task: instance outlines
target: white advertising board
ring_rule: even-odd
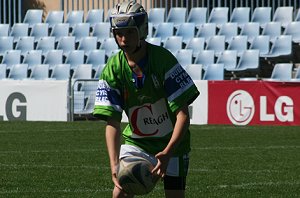
[[[0,80],[0,121],[16,120],[39,121],[68,121],[68,106],[67,106],[68,81],[50,80],[41,81],[39,80]]]

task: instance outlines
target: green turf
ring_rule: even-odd
[[[98,121],[86,122],[0,122],[0,197],[38,197],[99,197],[103,198],[111,197],[112,183],[110,177],[109,163],[107,157],[104,134],[104,123]],[[192,147],[190,169],[187,185],[186,197],[285,197],[300,197],[300,127],[245,127],[223,126],[191,126],[192,138]],[[145,197],[153,197],[157,198],[164,197],[161,181],[152,193]]]

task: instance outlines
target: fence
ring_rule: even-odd
[[[22,18],[22,0],[0,0],[0,23],[3,24],[10,24],[10,25],[17,22],[21,22]]]

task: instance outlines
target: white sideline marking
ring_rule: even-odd
[[[78,153],[95,152],[99,152],[102,150],[98,149],[78,149],[76,150],[33,150],[17,151],[0,151],[0,154],[12,154],[17,153],[15,154],[28,153],[63,153],[61,152],[66,153],[73,153],[71,152]]]
[[[70,189],[66,188],[68,189],[54,190],[21,190],[17,189],[15,190],[8,190],[0,191],[0,194],[8,194],[31,193],[29,194],[36,193],[90,193],[105,192],[109,192],[113,190],[109,188],[97,189]]]
[[[42,164],[39,165],[35,164],[6,164],[0,163],[0,167],[6,167],[18,169],[21,168],[40,168],[57,169],[75,169],[73,168],[80,169],[91,169],[95,170],[103,169],[107,170],[111,168],[109,167],[101,166],[90,166],[84,165],[76,166],[60,165]]]
[[[192,147],[192,150],[234,150],[255,149],[263,149],[267,150],[276,149],[299,149],[300,147],[300,146],[296,145],[292,146],[288,145],[284,145],[280,146],[261,146],[263,147],[256,146],[240,147]]]
[[[239,169],[235,170],[221,169],[204,169],[198,168],[200,169],[189,168],[189,171],[194,172],[227,172],[234,173],[232,172],[237,173],[272,173],[276,172],[278,173],[283,171],[275,170],[266,169],[258,170],[249,170]]]
[[[276,182],[258,182],[246,183],[230,185],[225,184],[221,185],[213,186],[206,186],[209,188],[216,188],[220,189],[229,188],[237,188],[241,189],[250,188],[255,188],[259,186],[298,186],[300,185],[300,181],[291,182],[289,181],[280,181]]]
[[[36,131],[30,131],[33,132],[37,133],[46,132],[72,132],[91,131],[90,129],[82,129],[75,128],[71,129],[61,129],[57,130],[51,129],[40,129]],[[0,134],[18,133],[27,133],[26,131],[22,130],[10,130],[8,131],[0,130]]]

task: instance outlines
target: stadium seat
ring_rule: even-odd
[[[103,22],[101,23],[96,23],[91,34],[91,36],[97,37],[98,41],[101,44],[102,43],[104,39],[109,38],[111,37],[110,24],[109,22]]]
[[[176,57],[180,65],[185,68],[188,65],[192,64],[193,56],[193,51],[189,49],[180,49],[182,50],[178,50],[175,54],[175,58]]]
[[[9,36],[9,32],[10,28],[9,24],[1,24],[0,22],[0,37],[5,37]]]
[[[205,40],[206,41],[211,37],[216,35],[217,30],[216,25],[215,23],[204,23],[206,24],[201,24],[198,29],[198,32],[196,33],[196,37],[203,37]]]
[[[165,8],[150,8],[148,14],[148,22],[153,24],[153,27],[156,29],[158,25],[159,24],[165,22],[166,15],[166,11]]]
[[[193,50],[193,56],[195,59],[197,55],[200,51],[204,50],[205,39],[201,37],[193,37],[195,38],[191,38],[185,47],[185,49],[189,49]]]
[[[59,64],[63,64],[63,50],[59,50],[53,49],[55,50],[49,50],[45,55],[45,59],[43,60],[43,64],[48,64],[51,70],[53,66]]]
[[[105,65],[106,64],[101,64],[103,65],[100,65],[96,68],[94,76],[94,79],[99,79],[99,78],[101,74],[103,69],[104,69]]]
[[[10,37],[11,35],[14,39],[14,43],[18,41],[20,37],[28,36],[29,34],[29,24],[23,23],[14,23],[12,27],[10,33]]]
[[[104,22],[108,22],[109,23],[110,22],[110,18],[111,12],[113,8],[109,8],[106,13],[106,16],[104,18]]]
[[[89,31],[90,25],[89,23],[78,23],[74,25],[73,30],[71,33],[71,35],[75,37],[75,42],[77,43],[79,42],[81,38],[86,37],[90,36],[89,35]]]
[[[81,23],[85,22],[84,21],[84,11],[82,10],[70,10],[67,14],[66,18],[65,23],[69,23],[70,27],[70,32],[72,32],[72,30],[76,24]]]
[[[74,51],[70,51],[70,52],[66,58],[65,62],[63,63],[68,64],[70,64],[70,68],[71,70],[75,70],[75,68],[79,65],[84,64],[84,51],[82,50],[72,50]]]
[[[169,36],[171,37],[167,37],[163,45],[165,49],[166,48],[167,49],[174,54],[179,50],[182,49],[183,42],[183,38],[180,36]]]
[[[70,52],[71,51],[75,50],[76,48],[75,41],[75,37],[71,36],[63,36],[65,37],[61,37],[58,41],[58,43],[56,49],[59,50],[63,50],[63,56],[66,57]]]
[[[270,50],[268,54],[264,54],[260,56],[263,57],[267,59],[272,59],[277,60],[281,58],[281,56],[288,56],[292,54],[292,36],[290,35],[283,35],[276,37],[276,38],[273,42]]]
[[[101,65],[105,64],[106,60],[105,59],[105,50],[97,49],[96,50],[92,50],[87,54],[87,58],[85,62],[87,64],[92,64],[92,68],[95,72],[100,64]]]
[[[14,45],[13,43],[13,39],[15,39],[11,36],[5,36],[1,37],[0,35],[0,56],[3,56],[6,51],[9,50],[13,50]]]
[[[116,43],[114,38],[106,38],[106,40],[105,38],[101,44],[99,49],[105,50],[105,53],[107,58],[110,57],[113,52],[114,51],[119,49],[118,45]]]
[[[219,27],[223,24],[228,22],[228,20],[229,8],[227,7],[214,7],[209,14],[208,23],[214,23]]]
[[[296,67],[298,68],[295,68],[295,73],[294,77],[292,77],[291,81],[296,81],[300,82],[300,67]]]
[[[34,37],[28,36],[24,36],[26,37],[20,37],[16,44],[15,49],[16,50],[21,50],[21,54],[23,57],[25,53],[26,54],[27,51],[34,50]]]
[[[54,65],[52,70],[51,77],[52,79],[59,80],[69,80],[70,76],[70,64],[56,64],[58,65]]]
[[[224,80],[224,64],[212,64],[208,66],[204,72],[203,79],[204,80]]]
[[[45,23],[37,23],[33,25],[31,31],[29,35],[33,37],[34,37],[34,42],[37,43],[40,38],[43,37],[48,36],[49,32],[49,24]]]
[[[237,64],[237,51],[235,50],[225,50],[221,52],[218,56],[216,63],[219,64],[224,64],[224,69],[230,71],[232,69],[236,68]]]
[[[178,28],[179,25],[186,22],[187,12],[187,8],[183,7],[171,7],[169,11],[168,12],[166,20],[166,22],[171,23],[173,23],[175,28]]]
[[[202,50],[201,52],[200,50],[196,57],[194,63],[195,64],[201,64],[203,69],[206,70],[206,68],[210,65],[215,63],[215,54],[213,50]]]
[[[31,69],[30,79],[39,80],[45,80],[49,78],[49,65],[47,64],[37,64],[39,65],[34,65]]]
[[[192,7],[189,12],[188,15],[186,22],[190,23],[194,23],[197,29],[201,24],[203,24],[207,22],[207,8],[205,7]]]
[[[69,36],[69,27],[70,27],[68,23],[58,23],[54,25],[53,26],[52,28],[49,36],[54,37],[55,37],[55,42],[57,42],[62,38],[60,37],[64,37]]]
[[[55,24],[63,23],[64,21],[64,11],[56,10],[50,10],[47,15],[45,21],[45,23],[49,24],[49,29],[51,32],[51,30]]]
[[[291,63],[276,63],[272,71],[271,77],[269,78],[264,78],[264,80],[275,81],[291,81],[292,76],[292,72],[293,64]]]
[[[250,7],[235,7],[231,13],[230,19],[229,22],[233,23],[237,23],[239,28],[242,28],[244,25],[250,21]]]
[[[270,36],[266,35],[260,35],[256,37],[255,37],[251,43],[249,49],[254,49],[259,50],[259,52],[260,56],[268,54],[270,50]]]
[[[6,79],[7,78],[6,73],[6,64],[0,64],[0,80]]]
[[[26,64],[15,64],[11,66],[8,77],[10,79],[18,80],[22,80],[27,79],[28,65]]]
[[[74,94],[74,98],[73,103],[74,101],[73,106],[74,104],[73,109],[74,114],[80,114],[83,110],[85,106],[85,96],[84,91],[75,91],[73,92]]]
[[[249,72],[251,71],[258,72],[259,68],[259,50],[246,50],[242,53],[241,57],[238,62],[236,68],[231,69],[229,70],[235,73],[240,72]]]
[[[37,65],[42,64],[42,51],[40,50],[30,50],[25,53],[24,58],[22,63],[24,64],[28,64],[28,68],[30,69],[34,66]]]
[[[215,51],[215,55],[218,56],[218,54],[225,50],[225,36],[223,35],[218,35],[210,37],[206,43],[206,48],[204,49],[209,50],[213,50]]]
[[[295,14],[294,22],[295,21],[300,21],[300,9],[298,9]]]
[[[240,35],[247,36],[248,38],[248,42],[252,42],[254,38],[260,35],[260,24],[256,22],[248,22],[250,23],[246,23],[241,29]]]
[[[74,70],[74,72],[72,78],[75,79],[91,79],[92,77],[92,65],[90,64],[79,64]]]
[[[162,42],[161,43],[161,38],[159,37],[149,37],[145,40],[148,42],[154,45],[156,45],[161,46]]]
[[[175,36],[181,36],[182,38],[182,42],[186,45],[189,41],[191,39],[195,37],[195,29],[196,31],[195,23],[181,23],[180,25],[179,23]]]
[[[170,23],[164,22],[166,23],[162,23],[158,24],[157,28],[154,34],[154,37],[160,37],[163,44],[167,38],[168,37],[173,36],[174,34],[174,23]]]
[[[95,94],[91,95],[88,95],[87,99],[88,97],[84,110],[82,112],[82,114],[91,114],[93,112],[95,103]]]
[[[270,40],[271,42],[275,40],[276,38],[277,37],[281,35],[281,23],[279,22],[268,22],[270,23],[266,23],[261,34],[262,35],[268,35],[270,36]]]
[[[153,24],[149,22],[148,23],[148,33],[147,38],[149,38],[153,37],[154,27],[153,29]]]
[[[194,80],[201,80],[202,78],[202,65],[200,64],[190,64],[186,66],[185,69],[188,74],[189,74],[193,81]]]
[[[25,16],[23,20],[23,23],[25,23],[29,24],[29,28],[32,28],[34,24],[38,23],[42,23],[43,11],[42,9],[29,9],[28,11],[27,9]]]
[[[289,23],[288,23],[283,34],[284,35],[291,35],[292,37],[292,39],[293,43],[298,44],[300,44],[300,21],[294,21]]]
[[[90,51],[98,49],[97,48],[97,37],[87,36],[89,37],[82,37],[79,42],[78,47],[77,49],[80,50],[84,50],[86,56]]]
[[[243,52],[243,51],[248,49],[248,37],[246,36],[239,35],[237,36],[232,37],[231,41],[230,39],[227,49],[228,50],[235,50],[237,51],[237,55],[240,56]]]
[[[259,23],[261,28],[264,28],[265,24],[271,22],[271,14],[272,8],[270,7],[256,7],[253,12],[251,19],[251,22],[255,22]]]
[[[51,37],[41,37],[39,41],[37,43],[36,50],[42,50],[42,56],[45,56],[49,50],[54,50],[55,48],[55,37],[49,36]]]
[[[93,30],[93,28],[97,22],[98,23],[103,22],[104,18],[104,10],[102,9],[90,9],[92,10],[88,10],[85,20],[85,24],[86,23],[90,24],[90,30]]]
[[[280,22],[282,27],[285,28],[289,23],[293,21],[293,7],[277,7],[273,16],[272,21],[275,22]]]
[[[238,32],[238,24],[236,23],[223,23],[225,24],[221,24],[220,27],[219,32],[218,30],[218,35],[224,35],[225,37],[225,42],[227,43],[232,40],[232,37],[237,36]]]
[[[18,64],[22,63],[21,62],[21,51],[19,50],[8,50],[4,53],[2,61],[2,64],[6,64],[7,65],[7,69],[10,69],[13,65]]]

